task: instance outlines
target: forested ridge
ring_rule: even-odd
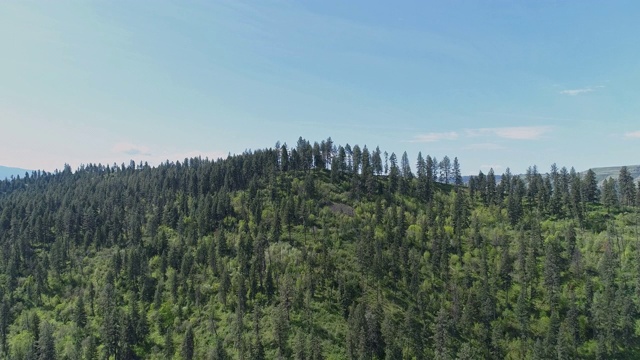
[[[412,168],[406,153],[399,157],[362,146],[336,145],[329,139],[313,144],[301,137],[294,146],[281,145],[216,160],[193,158],[152,167],[146,164],[86,165],[74,171],[68,166],[54,173],[36,171],[16,179],[0,181],[0,359],[460,359],[640,359],[640,192],[625,168],[599,188],[592,171],[584,175],[553,165],[543,173],[533,166],[522,177],[505,172],[498,183],[493,171],[473,177],[463,185],[458,160],[419,155]]]

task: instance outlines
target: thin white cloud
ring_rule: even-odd
[[[547,126],[539,126],[535,127],[516,127],[496,128],[496,135],[503,138],[521,140],[534,140],[539,138],[543,135],[551,130],[551,127]]]
[[[564,95],[575,96],[587,93],[594,92],[597,88],[601,88],[605,87],[600,85],[598,86],[590,86],[582,88],[570,89],[568,89],[560,91],[560,94]]]
[[[465,131],[466,136],[470,137],[491,136],[496,136],[502,138],[514,140],[535,140],[540,138],[545,134],[552,130],[552,126],[524,126],[520,127],[509,127],[489,128],[467,129]]]
[[[560,94],[572,96],[574,96],[586,93],[592,92],[595,90],[591,88],[581,88],[579,89],[572,89],[564,90],[560,91]]]
[[[507,112],[497,112],[491,111],[489,112],[482,112],[479,114],[487,115],[493,117],[508,119],[518,118],[523,119],[539,121],[576,121],[573,118],[559,117],[539,115],[532,115],[515,113]]]
[[[631,131],[624,134],[624,137],[630,139],[640,139],[640,130],[636,131]]]
[[[416,136],[409,142],[436,142],[442,140],[454,140],[458,138],[458,132],[446,132],[434,133],[436,132],[421,134]]]
[[[142,155],[143,156],[150,156],[151,154],[149,148],[145,146],[128,143],[118,143],[113,146],[112,151],[115,153],[124,154],[132,156]]]
[[[492,143],[478,143],[474,144],[470,144],[463,149],[468,150],[499,150],[504,149],[504,147],[498,144]]]

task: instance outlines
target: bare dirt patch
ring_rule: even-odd
[[[327,205],[332,212],[336,214],[344,214],[348,216],[353,217],[355,214],[355,209],[350,206],[345,204],[339,203],[331,203]]]

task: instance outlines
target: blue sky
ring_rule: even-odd
[[[235,1],[42,1],[0,2],[0,165],[53,170],[69,164],[147,161],[152,164],[199,155],[210,158],[274,145],[277,140],[294,145],[299,136],[318,141],[331,136],[335,143],[368,145],[399,154],[406,150],[413,162],[419,151],[439,158],[457,156],[466,175],[493,167],[498,174],[508,167],[517,174],[535,163],[544,173],[552,163],[583,170],[590,167],[637,164],[640,147],[640,48],[638,44],[640,3],[636,1],[292,1]]]

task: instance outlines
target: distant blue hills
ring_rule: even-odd
[[[20,168],[8,167],[4,166],[0,166],[0,181],[9,178],[12,176],[16,177],[17,176],[24,177],[26,172],[31,173],[31,170],[24,169]]]

